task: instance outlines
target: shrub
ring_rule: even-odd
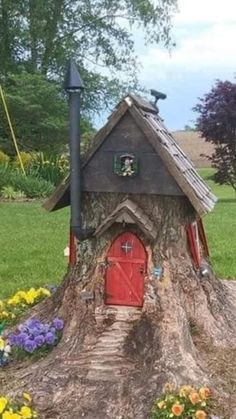
[[[15,191],[13,187],[11,186],[4,186],[1,191],[1,195],[4,199],[8,199],[12,200],[22,198],[26,197],[25,196],[25,194],[21,191]]]
[[[35,156],[34,154],[25,152],[20,152],[20,154],[21,160],[25,170],[33,163]],[[18,154],[15,158],[15,159],[14,163],[13,163],[15,167],[20,168],[21,166],[19,157]]]
[[[10,159],[9,156],[0,150],[0,165],[6,165],[8,164]]]
[[[5,187],[11,186],[15,191],[19,191],[29,198],[44,198],[51,194],[55,186],[50,182],[38,177],[31,175],[25,175],[18,169],[13,168],[9,166],[0,165],[0,191]]]
[[[25,176],[24,174],[17,172],[13,172],[11,176],[11,184],[15,190],[19,190],[23,192],[29,198],[44,198],[50,195],[54,189],[53,184],[43,179],[37,178],[29,175]]]
[[[69,170],[69,161],[67,156],[65,155],[60,156],[55,154],[38,153],[35,157],[31,164],[27,169],[27,173],[31,176],[46,180],[54,185],[56,185],[65,177]]]
[[[2,190],[4,186],[10,185],[10,178],[11,170],[9,166],[1,165],[0,166],[0,190]]]

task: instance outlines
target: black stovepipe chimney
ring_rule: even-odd
[[[83,82],[73,60],[70,60],[67,71],[65,82],[65,89],[69,95],[69,112],[70,130],[69,134],[70,140],[70,203],[71,212],[70,225],[71,230],[78,240],[83,240],[89,237],[92,232],[87,230],[83,230],[82,225],[81,213],[82,209],[81,193],[82,189],[81,169],[80,146],[80,111],[81,93],[84,89]]]

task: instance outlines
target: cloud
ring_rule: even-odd
[[[209,91],[217,78],[224,80],[233,80],[236,73],[236,0],[228,0],[221,1],[213,0],[178,0],[180,12],[174,18],[173,34],[176,42],[176,47],[171,53],[159,46],[150,46],[145,49],[140,46],[137,52],[143,67],[140,73],[140,79],[145,88],[156,88],[167,93],[168,99],[160,104],[161,114],[171,129],[182,128],[197,116],[192,112],[192,108],[203,94]]]
[[[190,25],[197,23],[219,23],[227,21],[230,22],[235,21],[236,11],[236,5],[235,0],[226,0],[222,1],[218,0],[178,0],[178,6],[179,12],[176,16],[174,20],[175,24],[181,25],[180,24]]]
[[[169,73],[175,73],[177,77],[187,72],[214,71],[214,73],[219,72],[219,77],[222,70],[227,69],[232,69],[232,75],[236,68],[236,44],[234,41],[236,38],[236,25],[223,23],[218,23],[198,31],[189,29],[184,35],[181,31],[181,35],[177,41],[177,47],[170,53],[162,48],[156,47],[149,48],[146,52],[141,55],[140,60],[143,66],[143,70],[141,76],[143,80],[148,80],[153,77],[161,79],[168,77]]]

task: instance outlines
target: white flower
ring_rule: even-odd
[[[11,353],[11,346],[8,344],[7,344],[4,349],[4,352],[8,354]]]

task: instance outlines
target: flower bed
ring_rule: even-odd
[[[50,323],[44,323],[37,319],[33,318],[18,326],[16,332],[10,335],[9,335],[8,339],[13,351],[13,357],[17,358],[21,358],[30,355],[35,354],[33,355],[41,356],[50,351],[58,342],[61,336],[64,325],[63,320],[56,318]]]
[[[152,414],[151,418],[156,419],[173,418],[177,417],[181,419],[204,419],[211,418],[220,419],[216,416],[210,416],[211,393],[208,387],[202,387],[198,389],[188,385],[181,387],[179,390],[174,388],[172,385],[166,385],[164,391],[163,396],[157,399],[152,410]]]
[[[0,334],[5,326],[12,323],[15,319],[19,318],[20,315],[28,309],[26,308],[32,307],[43,299],[47,297],[51,296],[51,292],[47,289],[42,287],[37,289],[32,288],[27,291],[22,290],[18,292],[8,299],[4,300],[0,300]]]

